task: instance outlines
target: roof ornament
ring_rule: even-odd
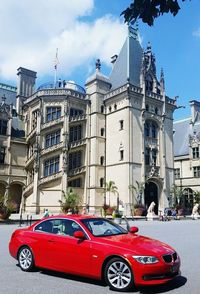
[[[6,98],[5,93],[2,97],[2,105],[5,104]]]
[[[139,40],[138,31],[138,22],[132,21],[128,23],[128,33],[129,37],[133,37],[135,40]]]
[[[97,59],[95,64],[96,68],[96,70],[100,71],[101,67],[101,64],[100,59]]]

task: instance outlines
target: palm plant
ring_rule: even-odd
[[[74,213],[78,210],[78,206],[81,204],[81,200],[79,195],[76,193],[72,187],[69,187],[66,192],[65,194],[63,190],[63,200],[59,200],[62,212],[67,213],[69,209],[70,210]]]
[[[136,185],[129,185],[129,190],[131,191],[132,195],[132,203],[133,205],[138,204],[136,205],[142,204],[142,196],[145,189],[146,182],[140,182],[136,181]]]
[[[181,201],[183,196],[183,192],[184,192],[182,188],[183,187],[180,187],[175,184],[173,186],[172,184],[171,191],[171,192],[173,200],[173,204],[174,206],[178,205],[179,206],[181,205]]]
[[[14,205],[13,204],[8,197],[6,197],[2,195],[0,195],[0,218],[3,219],[8,219],[14,209]]]
[[[105,189],[107,193],[108,191],[109,199],[109,207],[110,205],[110,195],[111,193],[116,194],[117,194],[117,210],[119,207],[119,195],[117,186],[116,186],[114,181],[110,180],[111,181],[106,182],[106,186]]]
[[[200,202],[200,191],[195,191],[194,194],[194,200],[195,204],[199,204]]]

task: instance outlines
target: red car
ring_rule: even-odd
[[[98,279],[104,279],[111,289],[119,291],[125,291],[135,286],[159,284],[165,283],[178,275],[180,267],[180,259],[177,253],[173,248],[166,244],[137,234],[138,228],[133,226],[129,231],[107,219],[88,216],[72,215],[66,216],[55,216],[43,219],[35,223],[31,227],[16,230],[12,235],[9,245],[9,249],[11,256],[17,259],[22,270],[25,271],[31,271],[34,266],[87,277]]]

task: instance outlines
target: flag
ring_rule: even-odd
[[[56,55],[54,61],[54,67],[56,71],[57,69],[57,67],[59,63],[58,56],[58,47],[56,50]]]

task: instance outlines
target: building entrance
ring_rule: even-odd
[[[146,182],[144,194],[145,198],[144,201],[145,199],[145,205],[148,210],[149,205],[154,201],[156,205],[155,206],[154,211],[157,216],[158,214],[158,189],[157,185],[153,182],[148,182],[147,184]]]

